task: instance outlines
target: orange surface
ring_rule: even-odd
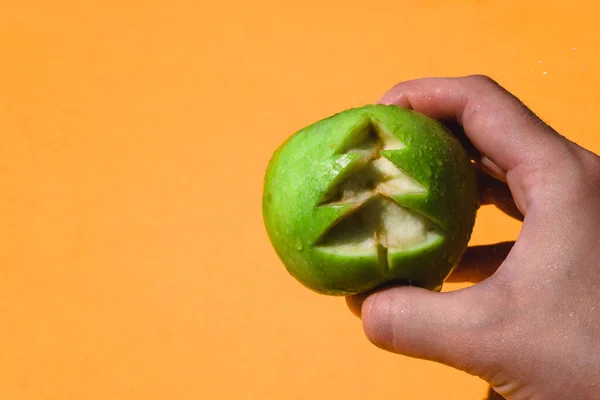
[[[358,321],[347,310],[343,299],[314,295],[287,275],[269,244],[263,228],[260,208],[263,173],[272,151],[293,131],[347,107],[373,102],[396,81],[431,75],[489,74],[511,89],[563,134],[600,153],[600,137],[595,126],[599,107],[600,67],[597,1],[440,0],[359,2],[306,0],[302,2],[266,0],[221,2],[183,1],[2,1],[0,11],[0,399],[145,399],[483,399],[487,386],[479,379],[436,364],[384,353],[366,341]],[[480,213],[472,242],[477,244],[515,238],[520,225],[485,207]]]

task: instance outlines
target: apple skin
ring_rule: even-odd
[[[479,206],[477,183],[474,167],[459,141],[439,122],[422,114],[391,105],[367,105],[344,111],[310,125],[291,136],[275,151],[268,165],[265,177],[262,204],[264,224],[272,246],[289,273],[304,286],[318,293],[335,296],[351,295],[367,292],[387,284],[407,284],[439,292],[445,280],[458,264],[468,245]],[[317,241],[340,218],[349,212],[349,205],[321,207],[323,195],[332,185],[336,177],[348,173],[334,161],[341,156],[335,150],[346,140],[350,132],[366,120],[377,121],[406,147],[399,150],[382,151],[382,155],[426,189],[426,193],[402,195],[393,198],[397,203],[435,223],[441,234],[438,240],[420,247],[398,251],[390,250],[387,268],[382,268],[377,256],[351,253],[342,254],[323,251]]]

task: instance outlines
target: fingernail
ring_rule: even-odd
[[[354,315],[358,318],[360,319],[362,314],[362,306],[367,296],[368,295],[353,295],[351,296],[347,296],[346,298],[346,302],[348,307],[352,313]]]

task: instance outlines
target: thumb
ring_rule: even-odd
[[[439,362],[478,376],[488,375],[493,361],[490,345],[496,318],[488,310],[494,309],[491,305],[493,300],[488,292],[472,287],[452,292],[438,293],[415,287],[396,287],[378,291],[366,297],[361,308],[361,316],[366,337],[375,345],[386,350],[408,356]]]

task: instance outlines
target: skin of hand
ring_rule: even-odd
[[[475,282],[472,286],[457,291],[437,293],[414,287],[389,287],[364,295],[351,296],[346,299],[351,310],[361,318],[365,334],[372,343],[383,349],[407,356],[439,362],[482,378],[497,392],[509,400],[536,399],[600,399],[600,157],[563,137],[537,117],[515,97],[485,75],[457,78],[425,78],[399,83],[383,96],[379,103],[399,105],[454,124],[461,129],[481,174],[481,203],[493,204],[510,215],[524,221],[517,242],[469,248],[459,266],[448,281]]]

